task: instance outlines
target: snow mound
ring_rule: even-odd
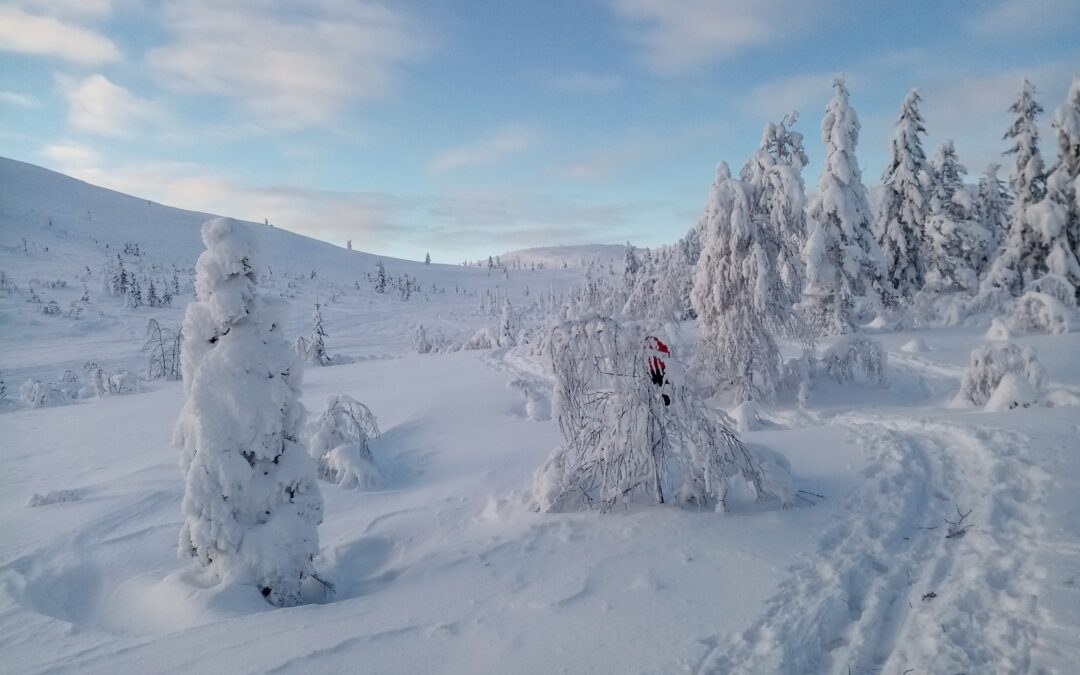
[[[1006,373],[1002,378],[984,408],[985,410],[995,412],[1010,410],[1020,407],[1027,408],[1037,403],[1039,398],[1038,394],[1027,379],[1016,373]]]
[[[1011,332],[1005,322],[998,318],[994,318],[985,334],[986,339],[998,341],[1008,341],[1011,337]]]
[[[924,353],[930,351],[930,349],[926,343],[922,338],[914,338],[900,347],[900,351],[911,354]]]
[[[960,391],[954,400],[954,404],[962,406],[969,405],[984,406],[992,399],[1005,376],[1010,374],[1022,376],[1033,391],[1041,391],[1045,377],[1044,370],[1038,361],[1034,350],[1029,346],[1022,347],[1012,343],[984,345],[976,348],[971,352],[968,365],[963,374]]]
[[[1008,326],[1013,330],[1021,332],[1051,334],[1063,334],[1070,332],[1071,326],[1068,307],[1057,298],[1049,294],[1029,291],[1018,299],[1007,319]]]

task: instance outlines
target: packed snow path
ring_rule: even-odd
[[[1025,443],[1010,432],[977,429],[943,421],[846,415],[836,420],[850,429],[870,457],[863,484],[851,494],[818,544],[818,551],[797,565],[771,601],[765,616],[748,629],[720,642],[696,670],[701,673],[879,673],[1030,672],[1040,617],[1037,602],[1039,572],[1032,559],[1039,533],[1037,514],[1042,505],[1044,472],[1028,461]]]

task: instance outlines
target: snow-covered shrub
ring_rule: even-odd
[[[1048,273],[1028,284],[1025,290],[1040,293],[1054,297],[1067,307],[1072,308],[1077,306],[1076,289],[1068,279],[1058,274]]]
[[[328,336],[324,329],[320,303],[316,302],[313,313],[311,334],[309,338],[299,337],[296,342],[295,349],[301,360],[323,366],[332,365],[333,361],[326,351],[324,338]]]
[[[428,338],[424,327],[422,324],[418,324],[413,341],[413,351],[419,354],[426,354],[432,352],[432,345]]]
[[[376,418],[367,406],[346,395],[328,396],[326,408],[319,417],[308,425],[306,435],[309,453],[317,461],[319,478],[346,488],[368,488],[377,486],[382,481],[382,476],[376,465],[368,441],[378,438],[380,434]]]
[[[186,341],[181,357],[182,377],[187,397],[174,436],[186,482],[182,509],[184,518],[177,549],[182,557],[193,557],[219,579],[255,585],[270,603],[279,607],[300,603],[302,582],[315,574],[312,560],[319,549],[317,527],[321,521],[323,504],[311,457],[298,442],[305,411],[299,401],[302,370],[283,333],[286,305],[281,301],[257,295],[257,276],[260,269],[255,236],[244,226],[233,219],[217,218],[202,225],[202,238],[206,248],[196,264],[196,300],[188,305],[183,326]]]
[[[82,497],[78,490],[55,490],[43,494],[37,493],[30,496],[25,504],[26,508],[34,508],[61,503],[67,503],[80,501]]]
[[[594,507],[607,512],[640,496],[656,504],[672,501],[722,509],[729,481],[738,475],[748,482],[759,499],[777,498],[786,505],[791,499],[790,486],[783,462],[767,462],[741,443],[720,415],[706,406],[696,391],[677,370],[677,362],[671,357],[660,386],[646,360],[644,331],[633,325],[626,327],[609,318],[597,317],[565,323],[555,329],[549,347],[556,381],[554,411],[564,440],[533,478],[533,504],[540,511],[560,511]]]
[[[1039,402],[1039,395],[1026,378],[1016,373],[1009,372],[1004,374],[985,406],[985,410],[996,412],[1010,410],[1020,407],[1027,408]]]
[[[983,406],[988,402],[1004,376],[1008,373],[1014,373],[1025,378],[1033,390],[1040,391],[1043,386],[1045,375],[1033,349],[1029,346],[1019,346],[1013,343],[983,345],[974,349],[969,356],[969,364],[963,373],[960,390],[956,398],[956,403]]]
[[[19,393],[20,399],[36,408],[58,405],[69,402],[72,397],[56,383],[48,383],[33,379],[27,379],[20,387]]]
[[[463,350],[480,350],[491,349],[498,344],[498,338],[489,327],[479,328],[462,346]]]
[[[143,352],[147,358],[147,378],[151,380],[156,379],[180,380],[180,361],[183,339],[182,330],[176,330],[162,327],[156,319],[150,319],[147,324],[145,341],[143,347]]]
[[[821,372],[838,383],[854,381],[857,370],[861,371],[866,379],[883,386],[887,384],[886,372],[887,356],[879,342],[865,337],[854,335],[846,335],[841,337],[823,353],[818,362],[818,366]]]
[[[49,316],[60,316],[63,312],[56,301],[49,301],[42,305],[42,313]]]
[[[984,336],[987,340],[1002,341],[1008,341],[1011,337],[1011,332],[1005,322],[998,318],[994,318]]]
[[[1031,291],[1024,293],[1013,305],[1012,309],[1006,320],[1009,328],[1014,331],[1033,333],[1060,334],[1070,332],[1070,322],[1069,309],[1057,298],[1047,294]]]
[[[536,383],[521,378],[517,378],[509,383],[510,388],[518,390],[525,401],[525,407],[526,415],[531,419],[539,421],[551,420],[551,404],[549,399],[541,390],[541,386]]]

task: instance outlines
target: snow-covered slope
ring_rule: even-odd
[[[323,484],[325,508],[316,567],[337,589],[313,604],[274,611],[251,586],[213,584],[175,554],[184,485],[171,432],[185,398],[179,382],[147,381],[136,394],[80,399],[53,408],[4,403],[0,416],[0,654],[11,673],[266,673],[359,672],[522,673],[1067,673],[1080,661],[1080,424],[1080,334],[1014,336],[1034,349],[1049,376],[1038,405],[997,412],[952,406],[969,352],[984,341],[985,325],[877,334],[889,356],[888,384],[818,385],[806,406],[765,407],[744,439],[787,455],[800,498],[793,510],[763,511],[732,496],[730,513],[642,507],[611,513],[537,514],[516,495],[561,439],[555,421],[532,419],[515,380],[524,378],[541,394],[551,391],[543,357],[526,347],[420,355],[409,353],[415,325],[456,338],[495,322],[490,298],[509,298],[523,311],[545,288],[565,289],[582,277],[582,269],[492,270],[386,260],[389,274],[415,276],[421,289],[408,300],[372,289],[375,258],[256,224],[270,264],[259,289],[291,301],[290,336],[305,334],[316,297],[322,301],[329,350],[355,359],[349,365],[305,369],[302,403],[318,413],[329,395],[347,394],[371,406],[383,433],[371,446],[385,480],[377,490],[359,491]],[[28,165],[0,160],[0,271],[0,365],[10,399],[26,377],[57,378],[89,360],[142,371],[141,343],[148,317],[176,327],[189,294],[186,277],[199,250],[198,227],[205,217],[101,190]],[[172,308],[131,308],[101,290],[101,272],[125,244],[139,244],[139,255],[124,255],[132,269],[149,276],[179,267],[186,288]],[[65,311],[57,316],[41,312],[50,299]],[[72,302],[84,307],[77,319],[66,312]]]
[[[548,268],[556,269],[564,267],[579,268],[594,262],[599,265],[613,264],[617,270],[621,270],[621,266],[625,253],[626,245],[596,244],[592,245],[538,247],[511,251],[500,255],[500,261],[504,264],[512,266],[515,262],[522,266],[543,265]]]

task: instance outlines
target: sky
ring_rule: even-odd
[[[625,242],[648,246],[675,242],[697,221],[719,160],[740,168],[759,142],[763,125],[797,109],[810,160],[803,177],[812,192],[821,169],[820,121],[835,76],[844,73],[863,127],[858,154],[867,186],[879,183],[900,102],[912,86],[922,93],[928,151],[951,138],[974,180],[990,161],[1002,161],[1008,107],[1024,76],[1036,84],[1043,107],[1043,150],[1052,159],[1055,146],[1048,123],[1080,66],[1080,5],[1077,0],[756,0],[304,0],[0,0],[0,155],[47,167],[93,183],[174,206],[260,221],[382,255],[453,263],[531,246]]]

